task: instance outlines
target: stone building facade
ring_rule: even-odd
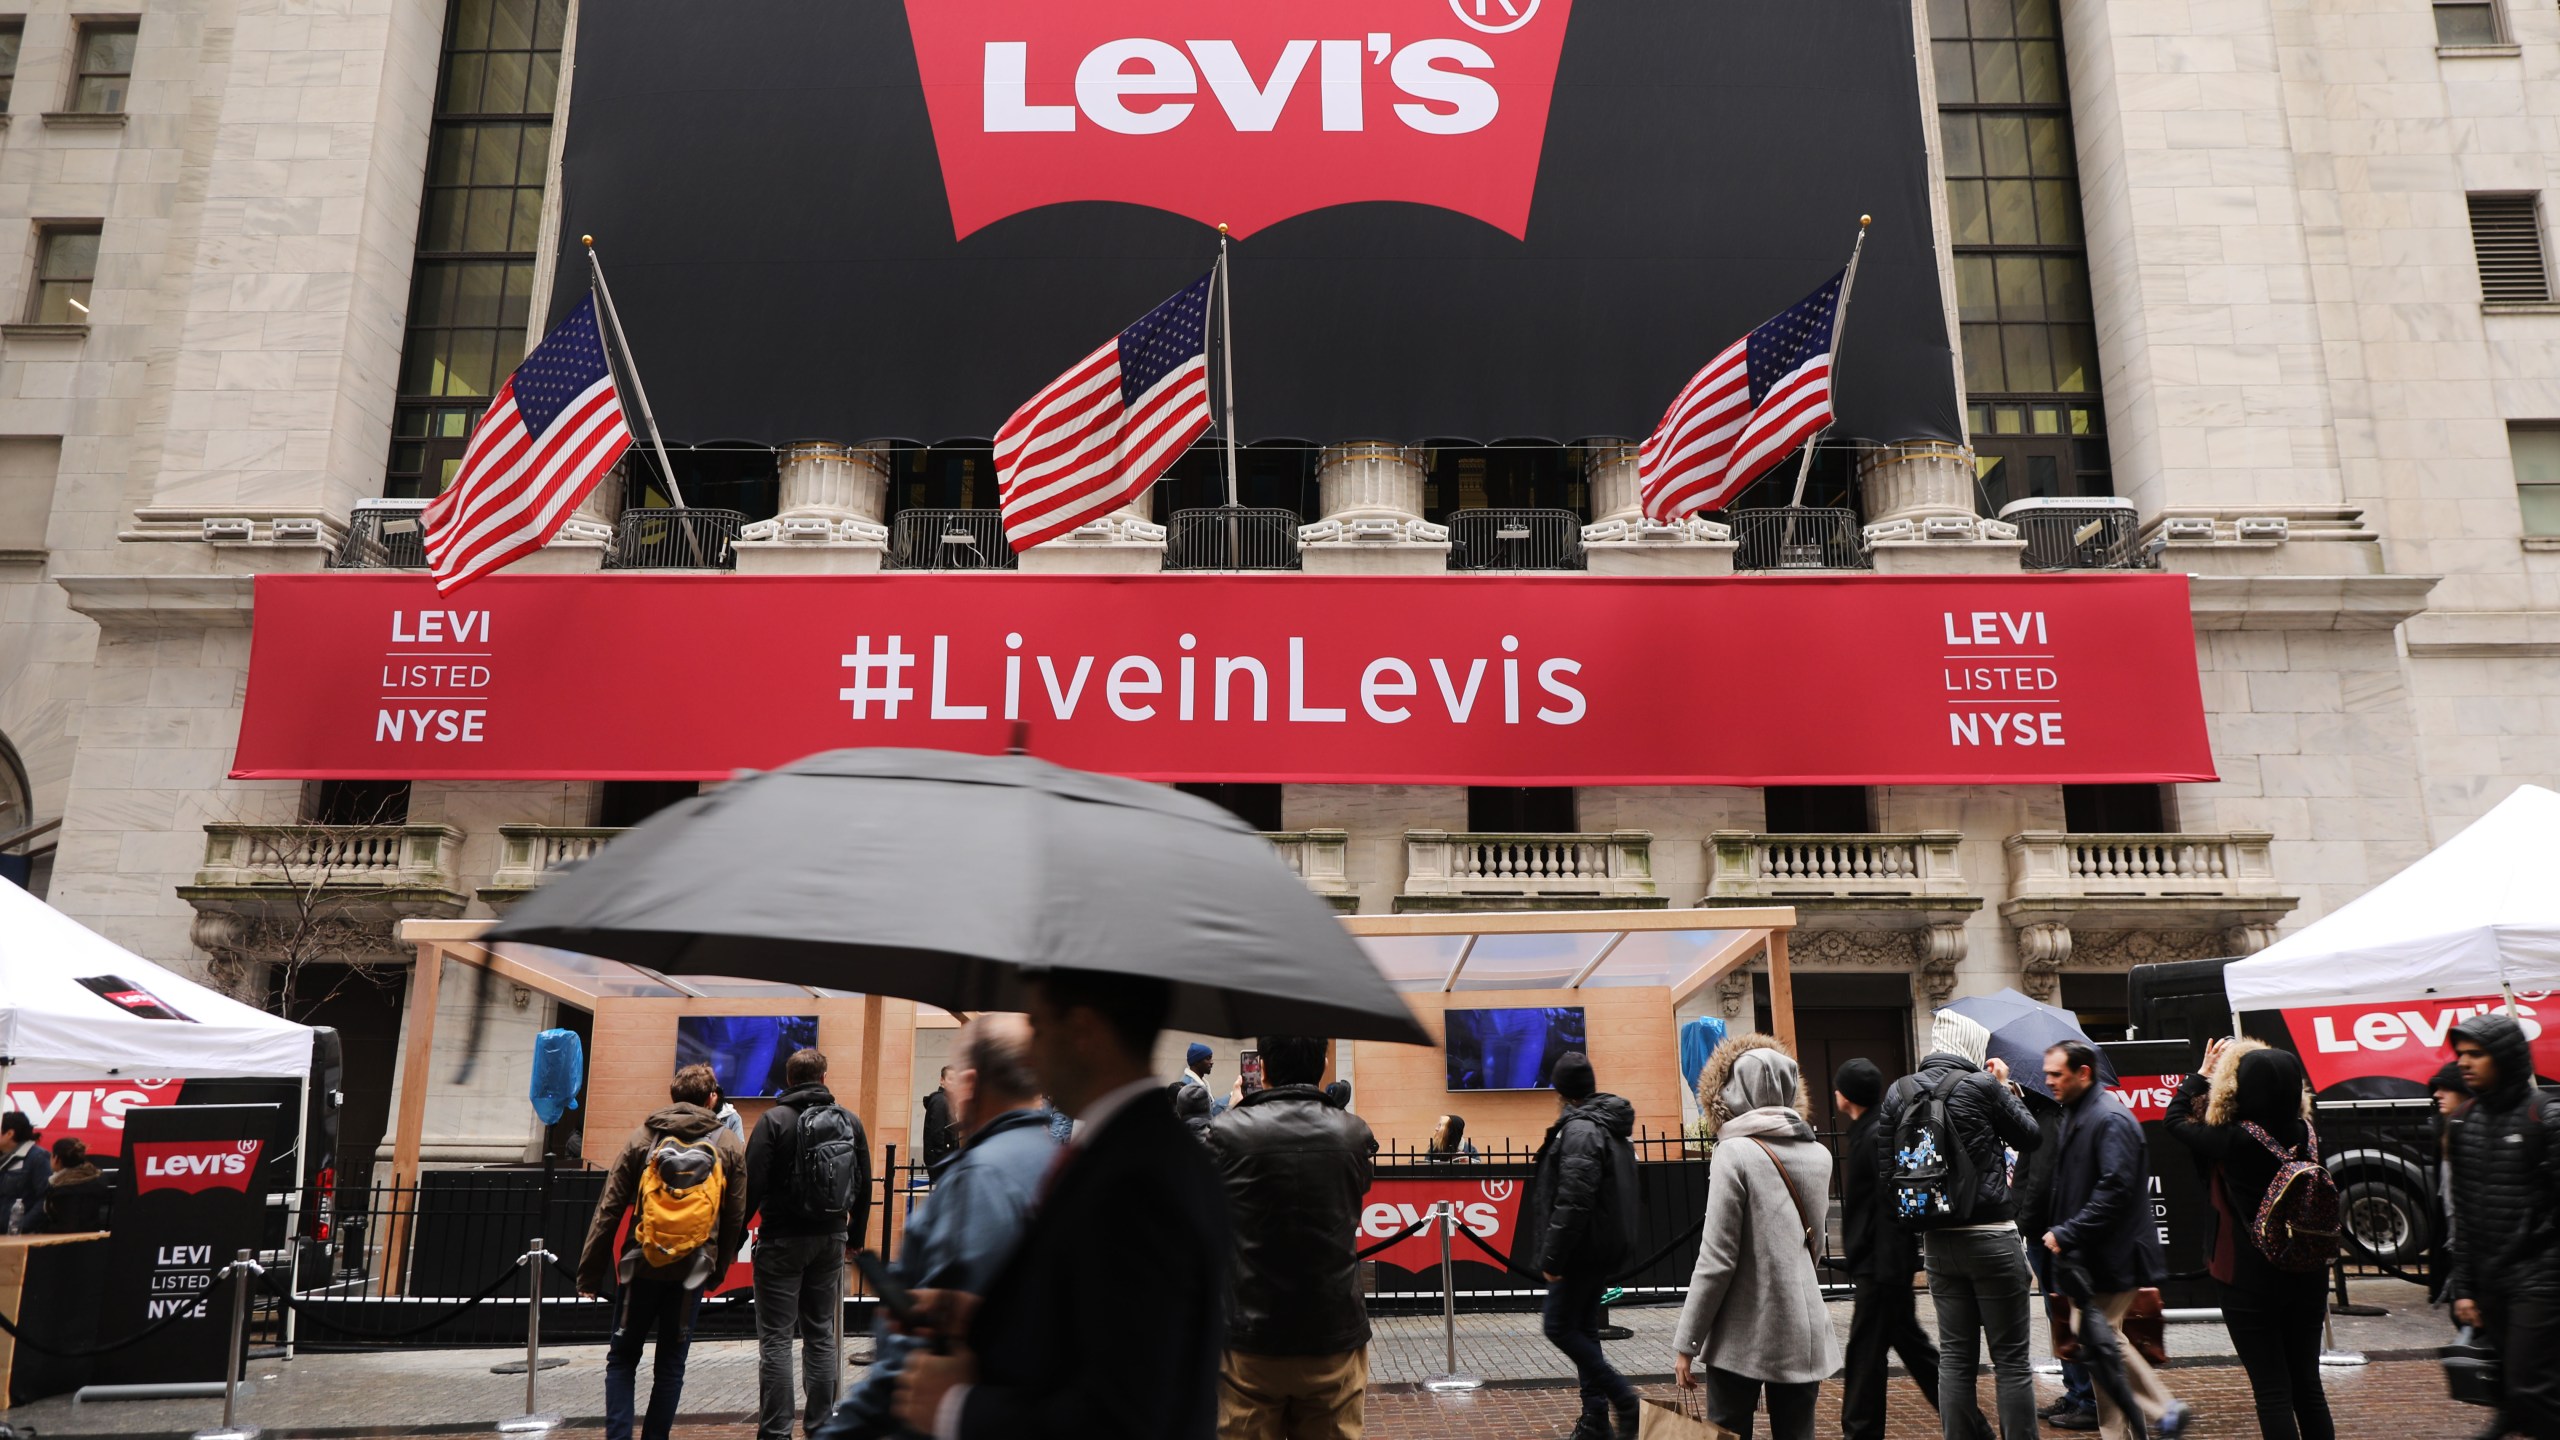
[[[1846,563],[1883,572],[2016,571],[2024,545],[1981,504],[1989,461],[2031,459],[2041,403],[2083,444],[2056,494],[2121,496],[2157,564],[2192,575],[2196,652],[2220,782],[2175,787],[2129,829],[2053,786],[1881,788],[1790,824],[1804,798],[1740,788],[1585,788],[1549,824],[1483,825],[1500,804],[1455,787],[1290,785],[1253,799],[1282,854],[1342,909],[1793,902],[1812,1005],[1889,1011],[2010,984],[2103,1007],[2089,982],[2147,959],[2242,954],[2379,882],[2525,782],[2560,778],[2560,307],[2549,284],[2549,193],[2560,186],[2560,9],[2527,0],[2064,0],[1921,4],[1924,96],[1959,126],[2067,116],[2067,149],[2042,159],[2078,206],[2077,233],[1972,234],[1981,129],[1936,150],[1950,325],[1972,386],[1973,449],[1914,443],[1866,457],[1854,486],[1866,533]],[[0,464],[0,820],[56,905],[126,946],[179,967],[403,962],[388,929],[403,914],[486,914],[598,842],[635,802],[589,783],[415,784],[390,815],[372,792],[228,779],[252,641],[251,576],[328,567],[381,498],[431,490],[443,410],[471,408],[472,367],[448,337],[432,371],[417,369],[435,265],[524,266],[531,296],[490,326],[542,313],[537,255],[557,254],[558,164],[523,131],[504,182],[454,178],[458,126],[539,126],[544,86],[457,102],[459,34],[478,24],[479,75],[549,64],[552,127],[574,123],[575,14],[524,1],[154,0],[108,16],[79,0],[20,0],[0,167],[0,287]],[[849,571],[896,563],[897,460],[851,436],[774,457],[777,501],[734,549],[740,571]],[[1306,571],[1444,570],[1451,542],[1416,453],[1340,436],[1292,548]],[[2048,314],[2093,336],[2096,374],[1986,383],[1979,345],[2000,343],[1959,277],[2029,254],[2085,275],[2085,302],[2051,290]],[[1598,573],[1725,573],[1737,552],[1721,531],[1640,532],[1624,446],[1579,446],[1586,566]],[[511,1158],[531,1142],[503,1066],[442,1106],[430,1159]],[[1025,556],[1025,569],[1155,570],[1168,551],[1149,515]],[[608,489],[530,569],[594,570],[631,519]],[[438,230],[440,192],[511,185],[514,230],[494,248]],[[2061,60],[2038,108],[1991,90],[2004,44]],[[443,1002],[517,1035],[554,1017],[454,982]],[[1741,1019],[1750,993],[1736,984],[1713,1001]]]

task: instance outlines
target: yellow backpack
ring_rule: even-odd
[[[663,1268],[682,1260],[713,1239],[717,1231],[725,1186],[725,1171],[711,1137],[689,1140],[663,1135],[655,1141],[645,1161],[640,1184],[640,1206],[635,1228],[642,1260],[653,1268]]]

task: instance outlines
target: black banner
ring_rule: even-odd
[[[1039,387],[1212,265],[1218,222],[1233,226],[1238,429],[1252,440],[1576,438],[1648,434],[1681,384],[1721,349],[1823,284],[1847,259],[1862,211],[1874,216],[1837,366],[1839,435],[1891,440],[1957,434],[1949,343],[1935,267],[1911,24],[1904,0],[1317,0],[1259,8],[1190,0],[736,0],[622,0],[581,10],[564,158],[567,207],[554,318],[586,292],[578,235],[595,233],[660,420],[682,441],[987,437]]]
[[[186,1315],[149,1343],[122,1349],[102,1359],[98,1380],[106,1384],[222,1381],[229,1335],[231,1282],[215,1278],[240,1250],[259,1246],[267,1189],[262,1159],[291,1145],[288,1111],[275,1104],[183,1105],[131,1110],[126,1117],[125,1164],[119,1175],[100,1333],[113,1338],[134,1334],[175,1314]]]

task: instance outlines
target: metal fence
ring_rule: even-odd
[[[989,570],[1018,568],[1018,561],[1005,536],[1000,509],[910,509],[899,512],[891,521],[892,535],[887,561],[888,568],[911,570]]]
[[[1738,546],[1734,560],[1736,570],[1753,571],[1805,569],[1867,569],[1871,563],[1861,543],[1861,532],[1856,513],[1850,509],[1805,507],[1739,510],[1724,512]]]
[[[2001,518],[2016,525],[2025,544],[2021,565],[2028,571],[2142,569],[2146,562],[2139,541],[2139,515],[2130,506],[2011,506],[2003,511]]]
[[[2442,1163],[2431,1102],[2423,1099],[2325,1102],[2316,1107],[2314,1119],[2324,1163],[2340,1186],[2346,1242],[2345,1274],[2403,1279],[2431,1286],[2443,1274],[2448,1230],[2442,1199]]]
[[[1165,570],[1298,570],[1301,564],[1297,530],[1304,522],[1296,512],[1280,508],[1218,507],[1177,510],[1171,514],[1163,564]]]
[[[741,512],[723,509],[646,508],[625,510],[615,523],[613,539],[604,558],[604,569],[702,569],[733,570],[737,566],[734,547],[747,520]]]
[[[1448,561],[1449,570],[1582,570],[1587,564],[1581,541],[1582,517],[1569,509],[1461,509],[1446,516],[1451,542]]]
[[[420,517],[426,501],[359,501],[349,517],[347,529],[328,562],[328,569],[423,569],[429,565],[423,549],[423,527]]]

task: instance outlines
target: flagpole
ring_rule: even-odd
[[[601,268],[593,236],[589,234],[581,237],[590,265],[592,278],[626,365],[630,371],[634,391],[664,477],[669,496],[678,510],[686,507],[647,397],[637,366]]]
[[[1859,219],[1859,230],[1844,274],[1842,289],[1836,301],[1831,337],[1832,367],[1836,376],[1845,328],[1845,319],[1864,241],[1872,216],[1863,213]],[[1823,431],[1806,440],[1790,507],[1800,509],[1816,447]]]
[[[1223,421],[1227,507],[1233,510],[1239,503],[1237,449],[1232,358],[1232,305],[1229,281],[1228,224],[1219,223],[1218,300],[1222,327],[1221,356],[1224,417]]]

